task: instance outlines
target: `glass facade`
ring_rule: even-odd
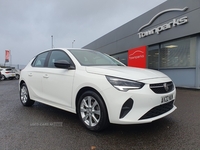
[[[111,56],[115,58],[121,62],[126,65],[128,64],[128,54],[129,53],[125,52],[123,53],[112,55]]]
[[[159,65],[159,45],[152,45],[154,46],[149,46],[148,49],[148,55],[147,60],[148,58],[147,62],[148,60],[148,68],[154,69],[158,69]]]
[[[159,69],[178,68],[195,68],[196,56],[196,52],[197,38],[195,37],[186,37],[188,38],[184,38],[167,42],[157,45],[149,46],[148,51],[148,68],[155,69]]]

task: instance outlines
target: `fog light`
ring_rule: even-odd
[[[132,108],[133,107],[133,103],[134,103],[132,99],[130,98],[123,104],[120,114],[120,119],[125,117]]]

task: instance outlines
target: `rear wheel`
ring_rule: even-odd
[[[85,91],[80,97],[78,102],[77,111],[79,117],[84,126],[90,130],[94,131],[98,131],[102,130],[107,127],[108,123],[109,123],[108,118],[108,116],[106,108],[102,98],[95,92],[91,91]]]
[[[20,88],[20,97],[21,103],[25,106],[32,106],[33,105],[35,101],[34,101],[30,99],[28,89],[25,83],[23,83]]]
[[[15,78],[18,80],[20,77],[17,73]]]
[[[5,80],[6,79],[4,75],[2,75],[1,78],[1,80]]]

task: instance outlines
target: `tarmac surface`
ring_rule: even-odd
[[[39,103],[35,103],[32,107],[23,107],[19,99],[18,80],[7,80],[5,81],[0,81],[0,150],[91,150],[92,148],[96,150],[200,150],[200,90],[182,89],[177,89],[177,95],[175,104],[178,108],[175,112],[164,118],[148,124],[136,125],[110,125],[110,127],[104,131],[100,132],[91,132],[82,126],[77,116],[74,114]]]

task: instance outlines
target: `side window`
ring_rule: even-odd
[[[46,53],[39,54],[33,62],[32,65],[34,67],[44,67],[45,62],[48,52],[44,52]]]
[[[66,60],[70,63],[72,64],[72,62],[68,55],[64,52],[59,50],[55,51],[52,51],[51,55],[49,59],[48,66],[50,68],[56,68],[54,64],[55,61],[62,60]]]

